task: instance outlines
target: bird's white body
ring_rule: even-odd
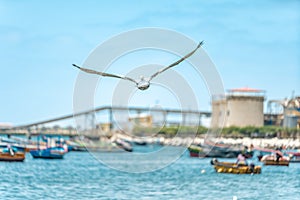
[[[137,86],[139,90],[140,89],[141,90],[145,90],[149,88],[150,84],[150,82],[145,80],[140,80],[142,81],[138,82]]]

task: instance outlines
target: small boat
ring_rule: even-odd
[[[132,142],[136,145],[143,145],[141,146],[147,145],[147,142],[141,139],[133,139],[133,141]]]
[[[37,149],[34,149],[30,150],[30,154],[34,157],[33,158],[54,159],[62,159],[65,154],[67,153],[67,149],[62,146],[61,144],[57,144],[57,142],[56,138],[49,137],[43,136],[43,141],[47,141],[47,146],[41,148],[40,145],[40,137],[39,135],[37,145]],[[60,146],[57,146],[58,145]]]
[[[201,157],[220,158],[236,158],[241,152],[242,154],[242,150],[237,148],[234,148],[227,146],[226,147],[222,144],[220,144],[224,146],[220,146],[221,145],[217,144],[218,146],[211,146],[213,145],[207,146],[209,145],[205,144],[201,146],[199,145],[192,145],[188,148],[190,155],[190,157]],[[253,152],[245,152],[244,154],[246,158],[251,158],[253,154]]]
[[[131,152],[133,151],[133,149],[130,143],[127,142],[123,140],[118,138],[119,139],[116,139],[114,143],[120,148],[126,151]]]
[[[280,158],[277,159],[276,156],[272,155],[266,155],[262,157],[260,161],[264,163],[264,165],[268,165],[283,166],[289,166],[289,162],[290,162],[289,158],[284,156]]]
[[[244,164],[239,164],[228,162],[220,162],[216,159],[215,158],[211,160],[211,164],[214,165],[215,171],[219,173],[223,173],[242,174],[260,174],[261,172],[261,166],[256,166],[253,164],[248,165]]]
[[[83,144],[79,142],[70,141],[66,141],[66,143],[68,146],[68,152],[73,151],[87,151],[87,147]]]
[[[16,161],[20,162],[24,161],[25,157],[25,152],[23,151],[18,151],[18,149],[13,147],[8,147],[0,149],[0,161]]]
[[[196,145],[192,145],[189,147],[188,148],[190,156],[191,157],[200,157],[202,153],[203,154],[204,153],[202,148],[200,146]]]
[[[45,149],[43,149],[31,150],[30,153],[33,157],[33,158],[37,158],[52,159],[62,159],[65,153],[66,153],[64,148],[62,147],[49,147]]]

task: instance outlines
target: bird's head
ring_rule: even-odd
[[[145,77],[142,75],[141,74],[140,79],[141,81],[145,81]]]

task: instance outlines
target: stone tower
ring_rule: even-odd
[[[230,89],[225,96],[220,97],[214,96],[212,102],[212,127],[225,127],[236,126],[240,127],[251,126],[259,127],[263,126],[264,122],[263,104],[265,97],[265,91],[246,87],[244,88]]]

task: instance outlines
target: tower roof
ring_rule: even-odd
[[[227,91],[232,92],[244,92],[242,93],[246,92],[247,94],[247,92],[252,93],[258,93],[265,92],[264,90],[256,89],[247,87],[243,87],[241,88],[230,89]]]

